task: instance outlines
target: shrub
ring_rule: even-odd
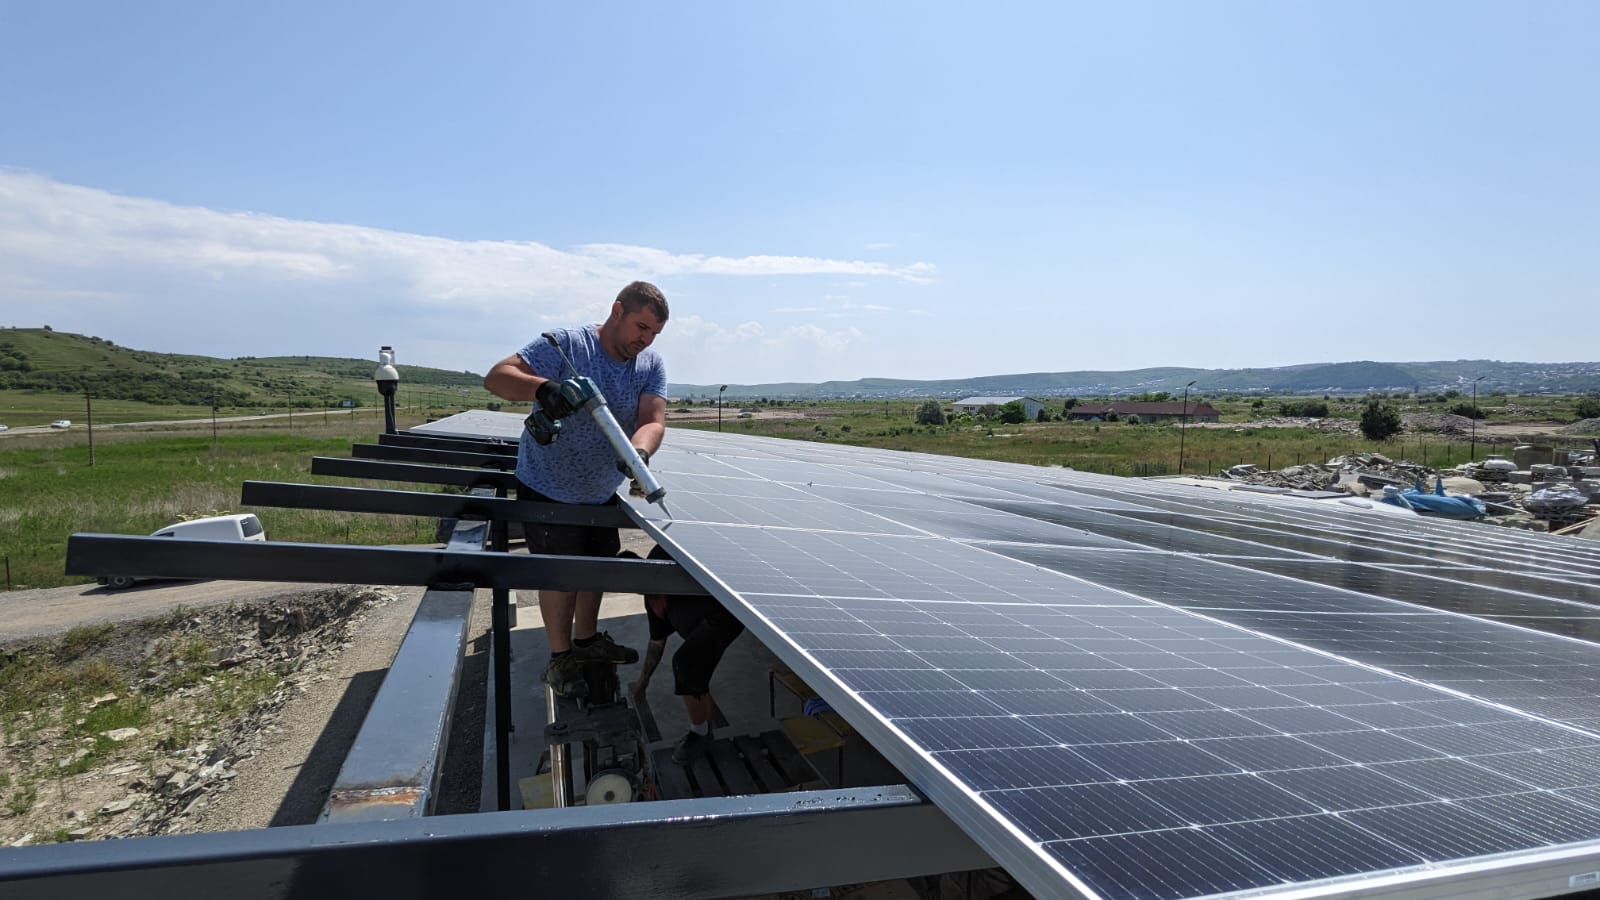
[[[1362,433],[1368,440],[1377,441],[1387,440],[1400,432],[1401,424],[1400,416],[1392,405],[1382,402],[1377,396],[1367,400],[1360,417],[1360,428]]]
[[[945,418],[941,404],[936,400],[927,400],[916,409],[915,418],[916,423],[920,425],[945,425]]]
[[[1447,409],[1450,414],[1466,417],[1472,419],[1483,419],[1485,416],[1481,409],[1470,403],[1457,403]]]
[[[1004,424],[1022,424],[1027,418],[1024,404],[1019,400],[1013,400],[1001,406],[998,412],[999,421]]]
[[[1578,419],[1600,418],[1600,396],[1588,396],[1580,398],[1577,402],[1575,410]]]

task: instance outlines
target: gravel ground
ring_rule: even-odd
[[[192,815],[175,832],[199,832],[241,830],[315,822],[337,773],[423,595],[421,587],[388,588],[398,599],[366,610],[351,622],[350,637],[337,652],[326,654],[312,663],[318,671],[307,679],[306,691],[287,703],[274,727],[257,734],[256,755],[239,763],[229,790]]]
[[[240,830],[315,822],[354,738],[421,601],[422,587],[383,587],[379,593],[394,598],[362,609],[348,623],[347,637],[338,644],[318,646],[295,681],[300,687],[251,739],[224,790],[209,794],[162,830],[181,832]],[[162,616],[178,609],[196,610],[221,604],[295,599],[320,588],[303,584],[205,581],[201,582],[151,582],[126,591],[110,591],[90,585],[21,591],[0,595],[0,646],[59,634],[77,626],[104,622],[127,623]],[[439,804],[439,812],[478,811],[490,593],[481,590],[474,610],[471,635]],[[86,798],[40,791],[40,804],[59,808],[59,813],[85,806]]]

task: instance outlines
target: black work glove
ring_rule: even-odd
[[[576,410],[561,393],[558,383],[553,380],[546,380],[540,384],[536,390],[536,401],[549,417],[555,421],[571,415]]]
[[[641,461],[648,468],[650,452],[642,448],[635,447],[634,449]],[[617,463],[617,470],[626,476],[633,477],[634,475],[623,461],[619,460]]]

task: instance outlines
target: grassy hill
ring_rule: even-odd
[[[969,378],[919,381],[878,378],[817,383],[729,384],[725,398],[795,398],[804,399],[944,397],[1018,395],[1038,397],[1081,396],[1125,396],[1164,391],[1177,396],[1188,382],[1196,381],[1194,390],[1209,397],[1222,393],[1265,395],[1320,394],[1358,395],[1373,392],[1440,391],[1469,385],[1481,375],[1480,391],[1528,394],[1580,394],[1600,391],[1600,362],[1526,363],[1489,360],[1458,360],[1454,361],[1390,363],[1359,361],[1245,369],[1153,368],[1124,371],[1076,371],[983,376]],[[719,385],[673,384],[668,387],[675,397],[716,398]]]
[[[97,399],[169,410],[174,407],[241,409],[317,409],[343,405],[370,406],[382,404],[371,376],[377,361],[326,357],[280,357],[225,359],[192,355],[156,353],[117,346],[107,339],[44,329],[0,328],[0,392],[11,424],[28,424],[32,411],[47,412],[88,391]],[[482,374],[401,365],[401,403],[483,407],[494,399],[481,386]]]

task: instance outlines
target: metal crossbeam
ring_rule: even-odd
[[[746,896],[990,867],[994,863],[939,810],[907,786],[896,786],[434,817],[422,820],[304,826],[42,846],[7,850],[0,865],[0,896],[63,900],[102,896],[130,900],[225,896],[230,900],[296,900],[334,896],[380,896],[393,900],[421,900],[460,894],[526,894],[533,884],[540,895],[705,898]]]
[[[124,535],[78,534],[68,537],[66,574],[99,575],[107,572],[148,577],[201,578],[346,584],[436,585],[455,584],[516,589],[589,590],[624,593],[705,594],[705,590],[673,561],[495,553],[468,553],[428,548],[363,547],[306,543],[204,541]],[[468,523],[487,530],[487,523]]]
[[[381,445],[408,447],[438,450],[450,450],[479,453],[491,453],[514,456],[518,454],[518,444],[511,442],[426,436],[405,433],[379,435],[378,440]]]
[[[322,485],[247,481],[242,486],[241,503],[245,505],[423,516],[435,518],[463,518],[616,528],[636,528],[637,524],[616,505],[581,505],[515,500],[493,497]]]
[[[352,456],[359,458],[466,466],[475,466],[507,470],[515,469],[517,457],[493,453],[467,452],[369,444],[353,444]]]
[[[513,473],[498,470],[331,457],[312,457],[311,462],[311,474],[339,477],[470,487],[480,485],[490,485],[509,492],[519,485]]]

